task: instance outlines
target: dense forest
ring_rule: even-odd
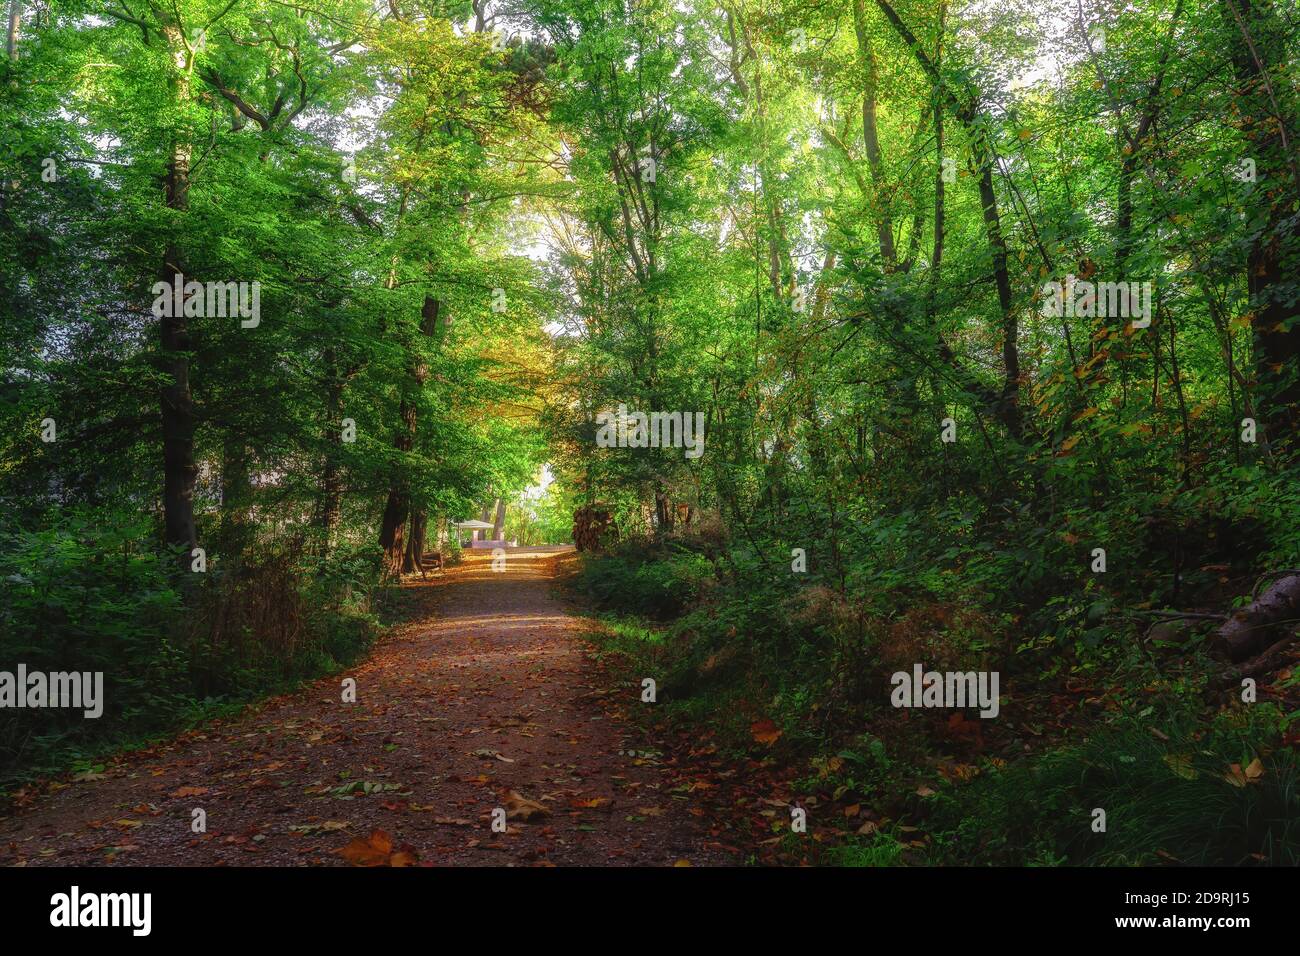
[[[103,672],[103,713],[17,708],[0,714],[0,792],[20,809],[61,773],[97,776],[109,756],[349,668],[411,615],[411,591],[474,558],[471,535],[503,547],[564,544],[565,596],[587,610],[594,665],[659,763],[693,767],[741,811],[714,836],[743,862],[1031,864],[1300,864],[1300,198],[1300,7],[1279,0],[9,0],[0,88],[0,670]],[[969,674],[971,698],[944,698],[943,675]]]

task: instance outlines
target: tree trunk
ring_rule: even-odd
[[[893,226],[884,176],[882,151],[880,147],[877,123],[877,100],[878,70],[865,20],[864,0],[853,0],[854,24],[857,42],[859,64],[863,74],[863,92],[862,119],[864,146],[872,179],[873,193],[871,199],[878,243],[885,272],[893,272],[898,261],[893,236]]]
[[[23,7],[21,0],[11,0],[8,20],[7,39],[7,49],[8,57],[11,62],[16,62],[18,58],[18,51],[17,47],[21,26]]]
[[[498,498],[496,504],[496,512],[493,524],[493,540],[502,540],[505,520],[506,508],[506,501],[502,498]]]
[[[1002,317],[1003,386],[999,401],[998,416],[1012,438],[1019,442],[1023,440],[1023,420],[1019,403],[1020,372],[1018,346],[1018,317],[1014,306],[1008,270],[1008,254],[1001,228],[1000,217],[993,181],[993,158],[990,144],[977,139],[976,159],[980,169],[980,194],[987,240],[992,252],[994,275]]]
[[[1219,0],[1238,89],[1239,126],[1247,146],[1247,156],[1255,162],[1260,199],[1269,202],[1268,220],[1247,256],[1247,279],[1251,310],[1259,407],[1269,428],[1270,442],[1291,443],[1300,420],[1300,302],[1285,288],[1294,281],[1294,265],[1288,270],[1284,264],[1294,259],[1296,242],[1285,222],[1296,214],[1300,180],[1293,141],[1294,105],[1288,95],[1292,84],[1284,75],[1286,29],[1269,0]]]
[[[1262,651],[1281,636],[1283,631],[1294,634],[1296,617],[1300,616],[1300,574],[1289,574],[1276,581],[1248,605],[1238,610],[1219,629],[1214,638],[1213,646],[1216,651],[1233,663],[1243,661]]]
[[[379,542],[384,555],[383,560],[383,572],[388,577],[398,577],[401,573],[405,557],[405,531],[407,518],[409,511],[409,500],[399,488],[391,488],[382,517]]]
[[[935,91],[968,131],[973,160],[979,172],[979,189],[987,242],[992,256],[993,272],[1002,318],[1003,385],[992,410],[1016,442],[1023,442],[1023,416],[1019,401],[1020,374],[1018,344],[1018,318],[1014,306],[1008,268],[1008,254],[1002,230],[993,177],[995,157],[994,147],[987,130],[985,116],[981,115],[978,91],[968,84],[962,86],[960,96],[951,89],[948,81],[908,27],[887,0],[876,0],[876,4],[899,36],[911,50],[918,63],[931,80]]]
[[[340,377],[334,349],[326,349],[324,360],[328,379],[326,399],[326,450],[322,464],[321,495],[318,511],[318,522],[321,532],[320,553],[326,557],[330,552],[340,519],[342,487],[340,472],[340,458],[342,439],[342,428],[341,415],[344,384]]]
[[[386,576],[399,577],[406,560],[406,527],[412,508],[409,477],[399,471],[390,484],[390,490],[381,521],[380,544],[384,554],[383,566]],[[418,395],[427,377],[427,368],[417,351],[413,350],[409,377],[403,388],[399,411],[402,424],[394,438],[394,445],[403,457],[414,449],[418,422]],[[432,337],[437,329],[440,303],[426,294],[421,311],[420,333]]]
[[[407,541],[403,570],[409,573],[417,571],[424,574],[423,555],[425,550],[427,522],[427,512],[423,509],[416,509],[411,512],[409,534]]]
[[[163,507],[166,543],[183,548],[182,567],[189,569],[189,552],[197,543],[194,515],[193,497],[197,474],[194,453],[195,418],[190,383],[188,352],[192,344],[182,303],[173,298],[172,305],[160,319],[161,369],[170,381],[160,389],[164,469]],[[164,184],[166,208],[180,212],[187,211],[191,155],[191,145],[183,129],[173,134]],[[161,26],[175,64],[170,78],[173,104],[180,109],[191,99],[191,64],[184,45],[179,24],[167,19]],[[169,241],[165,250],[161,276],[173,288],[177,277],[184,274],[179,249]]]
[[[655,488],[655,507],[656,529],[658,535],[666,535],[672,532],[674,527],[674,514],[671,500],[666,492],[660,487]]]

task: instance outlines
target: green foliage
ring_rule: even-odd
[[[23,17],[15,56],[0,63],[0,339],[0,500],[4,501],[0,666],[104,671],[108,711],[97,721],[54,711],[5,714],[0,753],[5,772],[55,765],[60,755],[162,730],[230,701],[244,700],[338,668],[368,644],[376,631],[375,588],[402,567],[404,543],[425,526],[428,548],[446,523],[519,491],[537,471],[546,450],[531,402],[543,386],[550,351],[542,326],[554,294],[521,249],[531,232],[508,218],[520,191],[544,193],[548,176],[531,162],[535,94],[547,51],[493,50],[489,37],[453,27],[470,7],[372,10],[359,0],[331,0],[314,9],[190,0],[128,9],[76,0]],[[257,284],[260,315],[186,314],[182,329],[160,308],[153,284],[177,273],[187,282]],[[190,571],[193,548],[205,551],[207,570]]]
[[[1130,720],[1097,731],[1081,744],[1053,750],[1005,769],[990,768],[970,786],[940,791],[930,815],[935,861],[965,865],[1000,865],[1020,863],[1110,865],[1296,865],[1300,860],[1300,769],[1293,749],[1269,751],[1278,741],[1278,714],[1266,707],[1261,715],[1225,715],[1204,734],[1193,724],[1173,727],[1167,741],[1152,734],[1151,724]],[[1105,810],[1106,833],[1093,832],[1093,810]]]
[[[661,669],[668,708],[743,736],[747,709],[779,722],[788,754],[847,754],[854,785],[900,798],[902,767],[925,759],[927,740],[889,739],[889,775],[874,748],[890,671],[913,664],[997,670],[1029,700],[1072,680],[1157,684],[1187,710],[1180,746],[1197,739],[1205,628],[1146,644],[1151,611],[1222,612],[1246,601],[1261,574],[1300,565],[1300,182],[1294,12],[1279,3],[1151,0],[1078,12],[1035,0],[999,3],[534,0],[521,4],[220,3],[71,0],[25,20],[14,55],[0,63],[0,470],[3,654],[112,671],[112,726],[149,728],[210,699],[231,699],[336,666],[369,639],[376,585],[401,571],[406,542],[508,501],[507,535],[527,544],[568,540],[573,508],[607,507],[624,548],[584,562],[577,584],[597,608],[620,616],[609,647]],[[1109,860],[1149,860],[1152,846],[1189,859],[1290,858],[1290,830],[1221,827],[1223,844],[1196,850],[1197,828],[1289,808],[1291,765],[1277,755],[1264,782],[1224,796],[1209,771],[1161,791],[1162,754],[1135,728],[1110,728],[970,788],[986,814],[1030,841],[1037,862],[1103,859],[1037,810],[1073,813],[1083,786],[1100,789],[1151,836],[1112,840]],[[152,310],[152,284],[178,270],[196,281],[260,282],[261,323],[194,315],[180,328]],[[676,446],[598,447],[597,417],[618,407],[702,417],[703,455]],[[1080,281],[1148,284],[1147,315],[1099,310],[1085,297],[1053,311],[1051,285]],[[96,731],[52,717],[49,727],[5,732],[5,755],[42,753]],[[961,852],[1010,859],[1015,847],[980,844],[963,817],[946,822]],[[892,862],[898,845],[880,837],[843,861]],[[1272,728],[1251,726],[1238,750],[1265,755]],[[211,570],[198,582],[182,569],[193,546],[205,548]],[[556,480],[540,498],[522,495],[546,462]],[[485,31],[490,23],[522,32],[501,49]],[[1083,42],[1084,27],[1105,29],[1104,58]]]
[[[162,719],[184,707],[186,659],[168,632],[180,609],[180,597],[157,554],[141,546],[141,522],[132,516],[106,511],[82,511],[59,518],[37,532],[9,526],[0,531],[0,659],[10,673],[21,662],[31,671],[97,671],[105,673],[104,712],[98,723],[84,719],[80,711],[68,709],[4,710],[0,724],[0,767],[11,769],[20,758],[38,760],[57,748],[86,739],[100,727],[120,725],[157,726]]]
[[[369,647],[379,623],[370,605],[379,581],[378,555],[373,548],[300,564],[272,561],[231,574],[214,572],[187,610],[173,559],[151,548],[149,523],[129,513],[106,508],[78,510],[50,518],[39,531],[10,526],[0,529],[0,661],[11,674],[20,662],[30,672],[97,672],[103,674],[102,716],[87,720],[81,710],[65,708],[5,709],[0,715],[0,785],[16,782],[74,759],[201,720],[228,707],[339,669]]]
[[[618,555],[586,559],[578,575],[577,585],[598,608],[658,620],[665,620],[676,617],[693,604],[712,577],[713,569],[706,557],[690,552],[673,553],[661,559],[653,552],[637,549],[624,551]]]

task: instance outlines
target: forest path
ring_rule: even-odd
[[[490,553],[467,552],[465,562],[403,589],[417,613],[381,638],[369,656],[346,671],[149,749],[115,759],[100,778],[62,781],[0,824],[0,865],[339,865],[384,863],[430,865],[719,864],[735,859],[708,836],[700,818],[661,766],[620,752],[639,748],[618,719],[618,702],[635,702],[640,689],[604,687],[581,643],[587,623],[567,613],[550,591],[557,564],[571,551],[567,549],[509,549],[504,570],[493,572]],[[515,811],[505,833],[493,833],[489,816],[497,806]],[[546,808],[526,823],[509,793]],[[356,678],[357,703],[341,702],[343,677]],[[194,809],[206,812],[207,833],[191,832]]]

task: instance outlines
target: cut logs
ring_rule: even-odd
[[[1230,662],[1237,663],[1252,657],[1279,640],[1287,632],[1293,633],[1300,618],[1300,572],[1288,571],[1248,605],[1235,612],[1217,631],[1214,641],[1215,649]]]

